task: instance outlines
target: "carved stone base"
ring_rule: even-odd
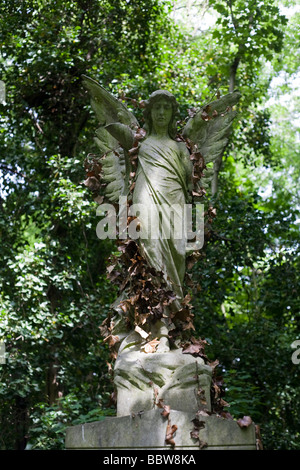
[[[65,444],[66,448],[70,450],[83,449],[94,449],[103,450],[107,449],[122,450],[182,450],[196,451],[200,449],[200,442],[203,450],[256,450],[255,425],[242,429],[235,421],[217,417],[213,415],[209,416],[201,416],[201,420],[204,421],[204,427],[199,430],[199,439],[190,436],[195,426],[192,421],[196,415],[192,413],[171,410],[168,419],[163,417],[160,409],[155,409],[134,416],[109,417],[101,421],[74,426],[67,429]],[[177,426],[177,431],[172,435],[176,446],[166,445],[166,434],[168,424]]]
[[[200,449],[243,450],[255,450],[256,446],[255,425],[242,429],[235,421],[222,418],[201,411],[211,412],[210,391],[212,370],[201,358],[183,353],[181,349],[169,350],[162,340],[160,352],[146,353],[141,350],[140,345],[128,342],[128,347],[122,346],[115,364],[114,381],[117,391],[117,417],[106,417],[103,421],[74,426],[66,430],[66,449],[137,450],[186,450],[195,451]]]
[[[211,377],[212,371],[210,367],[204,364],[203,360],[199,357],[195,358],[189,354],[183,354],[180,348],[172,351],[150,354],[139,351],[123,351],[116,360],[114,372],[114,381],[117,391],[117,416],[124,416],[157,408],[156,404],[160,399],[173,410],[196,413],[200,409],[211,410],[210,395]]]

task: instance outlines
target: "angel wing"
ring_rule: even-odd
[[[197,151],[204,159],[205,164],[216,161],[221,158],[226,147],[231,130],[233,121],[237,113],[232,108],[240,99],[241,95],[238,91],[234,91],[212,102],[203,108],[188,120],[182,132],[183,137],[190,140],[197,147]],[[201,188],[208,188],[213,178],[214,168],[207,168],[200,180],[196,185],[195,190],[201,192]]]
[[[133,114],[117,99],[97,82],[83,74],[82,78],[83,86],[88,90],[91,100],[91,106],[97,117],[100,127],[96,130],[94,140],[100,151],[101,158],[100,162],[101,166],[101,182],[104,182],[104,196],[111,202],[118,202],[120,196],[127,193],[130,169],[126,162],[127,158],[126,151],[119,143],[117,139],[107,130],[110,125],[116,125],[121,124],[131,127],[129,128],[139,127],[138,122]]]

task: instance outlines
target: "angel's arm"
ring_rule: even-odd
[[[120,144],[124,150],[129,150],[133,147],[134,143],[134,132],[128,125],[120,123],[112,123],[107,125],[106,124],[105,128]]]
[[[190,159],[190,154],[184,142],[179,142],[181,158],[182,159],[184,167],[186,178],[186,180],[187,188],[189,192],[191,191],[193,186],[192,181],[192,175],[193,167],[192,163]]]

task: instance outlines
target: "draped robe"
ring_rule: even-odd
[[[161,138],[150,136],[141,143],[138,157],[139,161],[136,176],[136,182],[133,195],[133,204],[141,204],[142,209],[139,215],[139,219],[141,230],[140,244],[141,250],[149,264],[157,270],[162,271],[169,288],[173,290],[180,299],[183,295],[182,286],[185,273],[186,241],[184,226],[184,206],[188,199],[188,181],[190,176],[188,169],[186,155],[183,155],[182,148],[179,143],[168,138]]]

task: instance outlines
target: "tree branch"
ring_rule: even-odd
[[[28,177],[24,174],[12,169],[5,165],[1,164],[0,165],[0,170],[4,170],[11,173],[16,174],[16,175],[21,177],[25,179]]]

